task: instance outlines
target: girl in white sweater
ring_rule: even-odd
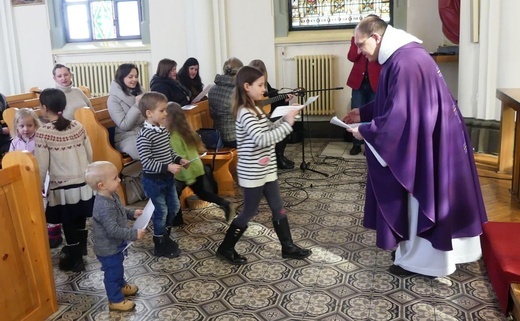
[[[56,224],[62,223],[64,233],[67,244],[62,251],[66,256],[59,261],[60,270],[79,272],[85,270],[82,255],[86,255],[87,249],[87,242],[86,217],[92,216],[93,202],[93,190],[86,184],[84,174],[87,166],[92,160],[92,149],[84,128],[78,121],[65,119],[63,114],[66,104],[66,98],[64,93],[58,89],[50,88],[42,91],[39,98],[43,115],[47,117],[50,122],[37,129],[35,140],[35,156],[38,162],[42,189],[47,172],[49,173],[49,185],[47,193],[46,219],[47,223]]]
[[[270,121],[260,108],[255,105],[254,101],[261,101],[266,90],[264,75],[256,68],[245,66],[240,69],[236,76],[236,88],[234,94],[232,106],[233,115],[236,119],[236,134],[239,159],[237,168],[239,185],[243,187],[244,201],[243,211],[233,220],[222,243],[217,250],[217,255],[225,259],[232,264],[247,264],[247,259],[235,251],[234,247],[247,228],[247,224],[257,213],[261,197],[265,196],[272,212],[273,225],[282,246],[282,258],[304,259],[313,253],[307,249],[302,249],[293,243],[287,218],[281,197],[277,180],[277,169],[275,151],[275,144],[281,141],[291,132],[295,117],[299,111],[292,111],[274,123]]]

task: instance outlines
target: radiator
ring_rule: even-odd
[[[311,91],[316,90],[331,88],[333,87],[332,79],[333,67],[333,60],[334,56],[330,55],[305,55],[303,56],[296,56],[294,57],[296,64],[296,77],[297,87],[302,87],[307,91],[309,91],[304,98],[306,99],[311,96],[319,95],[318,100],[306,107],[305,114],[310,115],[331,115],[335,113],[333,101],[333,90],[314,92]],[[304,103],[303,98],[301,103]]]
[[[126,62],[96,62],[94,63],[73,63],[67,64],[73,74],[73,81],[75,86],[85,86],[89,88],[93,97],[104,96],[109,94],[110,84],[115,78],[116,71],[119,65],[120,65]],[[133,61],[129,62],[134,64],[138,67],[139,75],[139,81],[142,87],[149,87],[149,69],[148,67],[149,63],[145,61]]]

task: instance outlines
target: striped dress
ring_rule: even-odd
[[[251,188],[263,186],[267,182],[275,181],[277,178],[277,170],[275,150],[275,144],[283,140],[293,130],[291,125],[282,118],[273,123],[267,117],[257,106],[256,109],[263,115],[260,119],[253,111],[247,108],[241,107],[238,112],[236,122],[236,133],[238,153],[238,162],[237,169],[239,185],[245,188]],[[267,165],[260,164],[260,160],[265,157],[271,158]]]

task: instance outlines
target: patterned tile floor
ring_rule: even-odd
[[[52,250],[59,309],[49,320],[147,320],[242,320],[246,321],[261,320],[369,320],[378,321],[401,320],[425,321],[444,320],[504,320],[482,261],[460,265],[455,273],[447,277],[435,278],[420,276],[398,277],[386,272],[391,263],[390,253],[375,247],[375,233],[362,227],[366,167],[363,159],[317,158],[327,145],[328,140],[315,140],[305,146],[306,160],[311,162],[310,168],[329,173],[329,177],[298,169],[280,173],[279,180],[292,229],[293,239],[301,246],[312,248],[313,254],[304,261],[282,259],[279,242],[273,230],[267,203],[262,203],[259,212],[237,246],[237,252],[247,255],[248,265],[232,266],[216,258],[215,251],[223,238],[226,228],[221,210],[213,206],[201,210],[185,211],[184,216],[187,224],[171,233],[183,251],[180,257],[175,259],[155,258],[152,254],[152,233],[132,246],[125,261],[125,273],[128,281],[138,285],[141,290],[134,300],[137,305],[136,311],[129,313],[109,312],[99,264],[91,248],[86,258],[87,271],[82,273],[66,273],[58,270],[59,249]],[[301,160],[301,144],[288,145],[286,153],[299,164]],[[239,195],[233,199],[238,204],[242,203]]]

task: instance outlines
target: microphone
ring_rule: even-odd
[[[277,95],[279,90],[275,89],[271,89],[273,90],[267,91],[263,94],[264,97],[268,97],[272,95]]]

